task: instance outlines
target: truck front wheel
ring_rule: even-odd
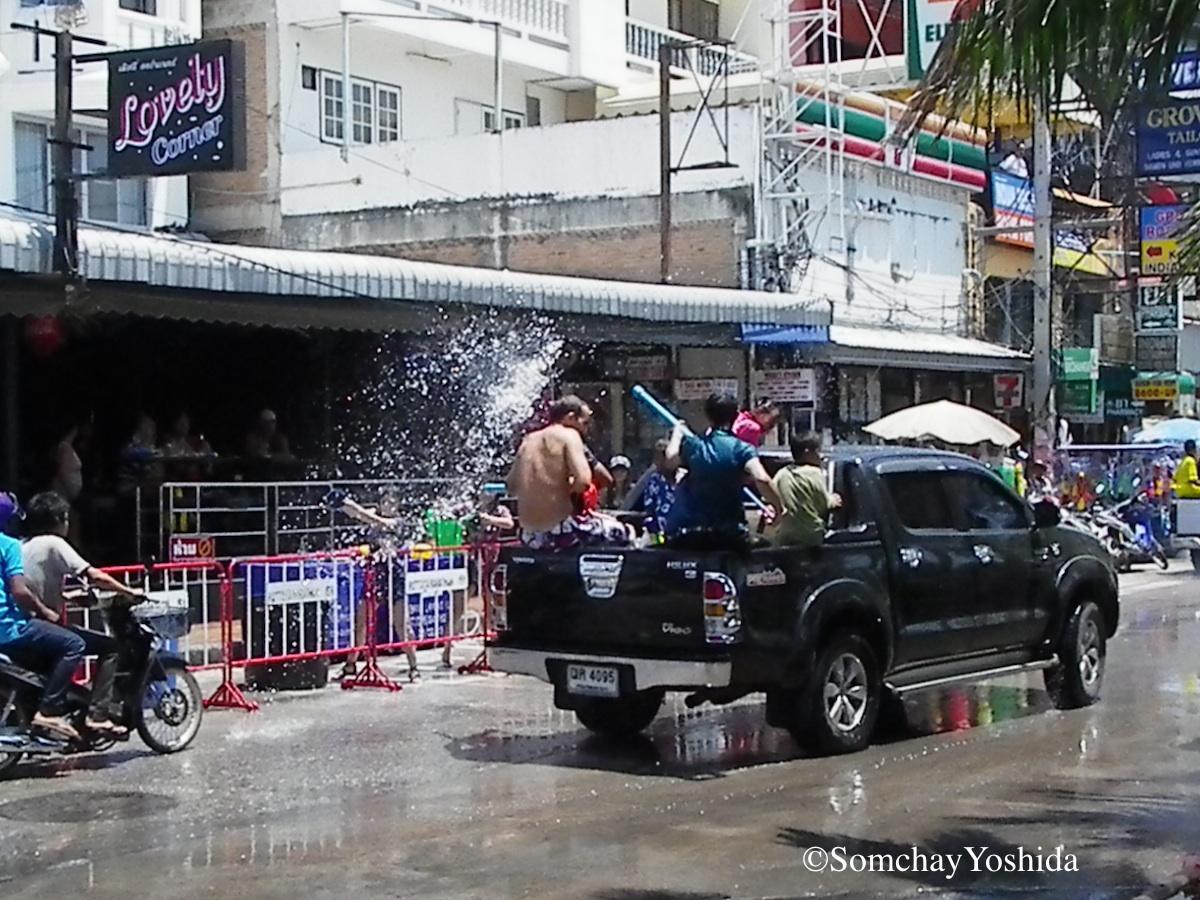
[[[656,716],[664,700],[665,691],[652,689],[625,695],[615,698],[581,698],[575,709],[576,717],[583,726],[592,732],[610,737],[627,738],[638,734],[648,726]]]
[[[831,636],[822,649],[807,686],[795,695],[795,707],[788,729],[797,742],[809,749],[824,754],[839,754],[860,751],[869,745],[879,715],[881,695],[881,678],[878,661],[869,643],[859,633],[840,631]]]

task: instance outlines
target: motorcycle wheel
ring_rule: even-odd
[[[203,713],[203,696],[195,677],[181,664],[173,662],[160,662],[149,669],[140,690],[137,714],[137,731],[142,740],[154,751],[161,754],[175,753],[185,749],[198,733]]]
[[[1156,549],[1153,553],[1153,559],[1160,569],[1164,571],[1168,570],[1169,566],[1169,560],[1165,552],[1161,549]]]
[[[22,733],[28,730],[28,716],[11,686],[0,687],[0,729],[19,729]],[[24,754],[20,752],[0,752],[0,778],[7,777],[17,766]]]

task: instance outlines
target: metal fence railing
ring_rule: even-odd
[[[211,542],[202,557],[226,558],[320,551],[346,546],[362,535],[362,526],[326,506],[324,498],[333,489],[344,491],[369,507],[386,500],[396,505],[392,513],[416,521],[428,504],[452,483],[444,479],[399,479],[289,482],[174,482],[161,485],[156,492],[142,490],[137,494],[137,544],[140,558],[171,559],[172,541],[201,539]]]

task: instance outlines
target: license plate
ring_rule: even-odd
[[[573,694],[614,698],[619,696],[618,670],[614,667],[594,666],[578,664],[567,664],[567,691]]]

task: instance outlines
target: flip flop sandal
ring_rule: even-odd
[[[74,741],[79,741],[81,738],[77,731],[68,725],[60,725],[56,723],[39,722],[32,725],[34,731],[41,732],[63,740]]]

